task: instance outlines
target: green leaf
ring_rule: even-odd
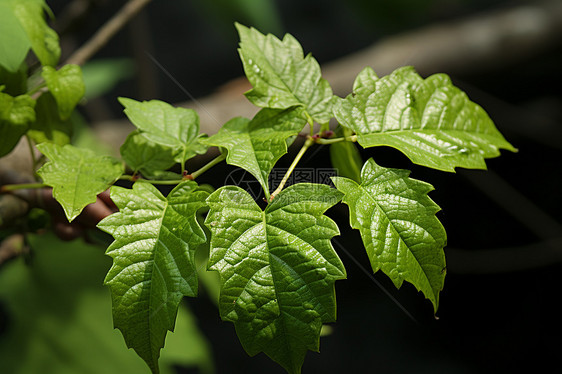
[[[60,118],[64,120],[69,118],[75,107],[85,94],[85,87],[82,75],[81,68],[77,65],[65,65],[57,71],[57,70],[49,66],[43,66],[42,76],[45,80],[47,86],[57,102]]]
[[[31,48],[43,66],[54,66],[58,63],[60,56],[59,38],[55,31],[48,26],[44,18],[44,11],[48,9],[47,6],[43,0],[29,0],[25,1],[11,0],[6,1],[11,2],[14,13],[25,30],[31,44]]]
[[[357,182],[360,181],[361,168],[363,163],[361,156],[355,144],[350,141],[344,141],[331,144],[329,149],[332,166],[337,170],[338,175],[349,178]],[[348,138],[352,134],[349,129],[340,127],[336,131],[336,135]]]
[[[62,146],[69,143],[73,128],[71,120],[61,120],[55,99],[50,92],[44,92],[37,100],[36,107],[35,105],[36,119],[31,123],[27,133],[36,143],[51,142]]]
[[[2,92],[3,86],[0,86],[0,158],[12,151],[17,144],[22,135],[26,133],[31,122],[35,121],[35,109],[34,111],[35,101],[29,95],[20,95],[15,98]]]
[[[125,142],[120,149],[121,155],[126,163],[136,173],[140,171],[145,177],[150,178],[161,171],[167,170],[175,164],[175,154],[171,148],[165,147],[146,139],[143,134],[137,131],[133,131],[127,138]]]
[[[123,165],[117,160],[109,156],[99,156],[89,149],[78,148],[68,144],[62,147],[52,143],[43,143],[36,146],[50,161],[37,170],[44,183],[53,188],[53,197],[61,204],[69,222],[78,216],[85,206],[96,201],[96,196],[107,189],[123,172]]]
[[[12,96],[16,96],[24,94],[27,92],[27,75],[28,71],[27,66],[24,61],[20,66],[15,72],[10,71],[3,67],[0,63],[0,85],[5,85],[4,93],[6,93]]]
[[[267,108],[286,109],[293,106],[302,106],[311,118],[320,123],[327,123],[332,117],[331,111],[333,94],[328,82],[322,78],[319,63],[310,55],[304,56],[302,48],[296,39],[289,34],[285,35],[282,41],[270,34],[264,35],[255,29],[235,23],[240,36],[240,44],[239,53],[244,67],[245,73],[253,88],[245,94],[252,103],[260,107]]]
[[[287,152],[287,146],[286,139],[299,133],[306,123],[299,115],[300,110],[293,108],[285,110],[262,109],[251,121],[242,117],[235,118],[224,124],[218,133],[205,140],[205,144],[226,148],[228,152],[226,160],[228,164],[239,166],[250,172],[261,183],[267,199],[269,197],[268,176],[278,159]]]
[[[366,67],[358,74],[354,82],[352,90],[355,93],[359,92],[364,87],[368,89],[372,86],[375,81],[379,78],[371,67]]]
[[[13,72],[17,71],[24,60],[28,52],[30,47],[38,58],[42,65],[55,66],[58,62],[60,55],[60,49],[58,35],[47,24],[44,18],[44,11],[48,8],[43,0],[0,0],[0,64],[10,71]]]
[[[31,46],[27,33],[14,13],[12,1],[0,0],[0,65],[9,71],[14,72],[18,71],[28,52]]]
[[[102,283],[104,275],[110,267],[112,261],[102,254],[103,248],[86,243],[82,240],[62,241],[51,232],[44,235],[26,235],[26,241],[33,250],[33,261],[27,261],[22,257],[3,264],[0,274],[0,303],[7,315],[7,319],[0,318],[0,323],[7,328],[0,333],[0,357],[3,373],[17,374],[46,373],[66,374],[87,373],[121,374],[146,372],[146,364],[132,351],[125,348],[121,334],[112,328],[111,301],[109,291]],[[197,327],[197,322],[185,306],[178,311],[176,332],[168,337],[165,348],[162,352],[162,373],[175,373],[178,365],[200,368],[200,373],[209,373],[212,366],[208,343]]]
[[[130,120],[141,132],[147,139],[155,143],[172,149],[176,152],[175,161],[182,164],[197,154],[202,154],[206,152],[207,147],[203,145],[200,141],[202,135],[199,132],[199,118],[196,112],[191,109],[173,107],[171,105],[161,101],[155,100],[139,102],[131,99],[120,97],[119,101],[125,108],[124,112]]]
[[[469,100],[466,94],[453,85],[449,77],[444,74],[436,74],[424,80],[410,67],[403,67],[382,78],[378,79],[372,70],[364,70],[358,77],[354,85],[356,91],[345,99],[338,99],[334,107],[334,115],[341,124],[356,131],[358,142],[364,147],[380,146],[384,145],[394,147],[408,156],[412,162],[440,170],[452,172],[457,167],[486,169],[486,165],[484,159],[499,156],[499,148],[516,151],[514,147],[505,140],[485,111],[478,105]]]
[[[370,158],[363,167],[361,174],[361,185],[345,177],[333,177],[332,179],[338,190],[345,194],[342,201],[349,206],[351,227],[359,230],[374,272],[381,270],[391,279],[398,288],[406,281],[410,282],[432,302],[436,312],[439,302],[439,293],[443,287],[445,275],[445,258],[443,248],[446,244],[446,234],[444,228],[435,215],[440,209],[426,194],[434,189],[430,184],[409,178],[409,170],[391,169],[379,166]]]
[[[114,261],[105,281],[112,291],[114,325],[122,332],[128,347],[133,348],[145,361],[153,373],[158,373],[158,359],[168,330],[173,330],[178,306],[182,296],[196,296],[198,286],[194,255],[197,246],[206,241],[205,234],[196,219],[196,211],[204,206],[208,193],[198,189],[196,182],[188,181],[179,184],[166,198],[151,184],[139,181],[134,184],[132,190],[114,186],[111,190],[111,197],[120,211],[107,217],[97,225],[100,229],[112,235],[115,239],[106,252]]]
[[[239,187],[225,186],[212,193],[207,200],[210,210],[205,223],[212,232],[209,265],[209,270],[218,270],[221,280],[221,290],[219,308],[222,319],[233,322],[244,349],[251,355],[264,352],[291,373],[299,373],[307,350],[319,351],[319,336],[323,322],[333,322],[336,317],[334,282],[346,276],[344,267],[330,243],[332,236],[340,234],[336,224],[322,213],[340,200],[341,193],[325,185],[297,184],[282,191],[264,211],[254,202],[250,195]]]

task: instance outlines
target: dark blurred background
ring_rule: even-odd
[[[204,100],[222,95],[240,95],[247,87],[237,78],[244,74],[238,58],[235,21],[281,36],[288,31],[323,65],[366,49],[390,45],[407,58],[396,58],[396,67],[419,62],[421,75],[444,72],[476,102],[483,106],[509,141],[520,150],[515,154],[504,152],[500,158],[488,160],[489,172],[461,170],[454,174],[435,171],[411,164],[404,156],[388,148],[363,150],[364,159],[372,157],[384,166],[412,169],[412,177],[432,183],[436,190],[429,195],[443,208],[438,215],[448,231],[448,271],[437,319],[433,317],[431,304],[408,283],[398,291],[382,273],[370,278],[370,267],[358,233],[348,229],[347,209],[340,205],[329,212],[343,232],[335,247],[346,266],[349,279],[337,282],[338,321],[321,341],[321,354],[308,353],[303,373],[413,373],[484,373],[537,371],[557,364],[562,342],[559,302],[562,268],[562,196],[561,192],[562,106],[562,12],[559,1],[451,0],[254,1],[250,0],[170,1],[154,0],[84,68],[93,82],[81,113],[94,125],[110,121],[115,128],[124,118],[117,96],[181,103],[191,101],[189,95]],[[187,301],[211,347],[217,373],[283,373],[282,369],[262,354],[250,359],[240,346],[232,324],[221,322],[215,305],[204,297]],[[87,39],[125,2],[93,0],[80,2],[50,1],[67,55]],[[480,54],[456,59],[441,38],[458,32],[458,48],[476,50]],[[330,166],[327,146],[304,158],[301,167]],[[218,187],[233,169],[225,165],[200,180]],[[429,58],[416,49],[415,35],[425,36],[419,43],[434,48]],[[345,76],[346,63],[330,64],[330,77]],[[386,56],[384,68],[377,69],[378,60],[364,62],[385,75],[393,56]],[[502,30],[513,26],[517,31],[507,40],[501,40]],[[73,2],[87,6],[83,12],[70,7]],[[181,373],[195,373],[195,369],[177,368]],[[285,157],[278,166],[287,166]],[[413,316],[413,321],[401,308]]]

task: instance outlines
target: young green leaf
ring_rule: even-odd
[[[354,82],[352,89],[353,93],[357,93],[364,88],[367,89],[374,89],[374,86],[373,86],[378,79],[378,77],[374,71],[371,67],[366,67],[358,74]]]
[[[161,101],[155,100],[140,102],[130,99],[120,97],[119,101],[125,108],[124,112],[133,124],[140,130],[144,137],[153,142],[162,146],[173,149],[176,153],[175,157],[175,161],[182,164],[197,154],[202,154],[206,152],[207,147],[200,142],[201,138],[201,134],[199,134],[199,118],[196,112],[191,109],[173,107],[171,105]]]
[[[49,66],[43,66],[42,76],[56,101],[61,120],[67,120],[75,107],[85,94],[85,87],[82,75],[81,68],[77,65],[65,65],[57,71]]]
[[[69,144],[61,146],[51,143],[42,143],[36,147],[50,160],[37,171],[45,184],[53,187],[53,196],[61,205],[69,222],[78,216],[85,206],[96,201],[96,196],[107,189],[123,172],[123,165],[117,160],[108,156],[99,156],[89,149],[75,147]]]
[[[168,169],[176,164],[175,157],[175,153],[172,149],[153,142],[145,138],[145,136],[137,131],[133,131],[127,138],[125,142],[120,149],[120,153],[127,165],[133,169],[134,173],[141,172],[146,178],[151,178],[157,173]]]
[[[62,146],[69,143],[72,132],[72,124],[71,119],[61,120],[55,99],[50,92],[44,92],[38,99],[35,107],[36,117],[34,121],[30,125],[27,133],[37,144],[45,142],[51,142]]]
[[[341,193],[325,185],[305,184],[296,184],[282,191],[263,212],[247,192],[236,186],[225,186],[212,193],[207,200],[210,210],[205,223],[212,232],[209,265],[209,269],[218,271],[221,279],[221,290],[219,306],[222,319],[233,322],[244,349],[251,355],[264,352],[291,373],[299,373],[307,350],[318,351],[320,330],[323,322],[335,321],[336,315],[334,281],[346,277],[344,266],[330,244],[330,239],[339,233],[336,223],[322,214],[340,200]]]
[[[446,244],[446,234],[444,228],[435,215],[440,209],[426,194],[434,189],[430,184],[409,178],[409,170],[390,169],[379,166],[370,158],[364,165],[361,174],[361,185],[345,177],[331,177],[337,189],[345,194],[342,201],[349,206],[351,227],[359,230],[374,272],[381,270],[390,277],[396,287],[400,287],[404,280],[410,282],[432,302],[436,312],[439,302],[439,293],[443,287],[445,275],[445,259],[443,248]]]
[[[114,327],[121,330],[128,347],[133,348],[145,361],[154,374],[159,372],[158,359],[168,330],[173,331],[178,307],[183,296],[196,296],[198,284],[194,258],[195,248],[206,241],[204,232],[197,222],[196,213],[205,203],[208,193],[199,189],[196,183],[192,181],[181,182],[166,198],[153,186],[146,182],[138,181],[131,190],[115,186],[111,188],[111,197],[120,211],[107,217],[97,225],[100,229],[112,235],[115,239],[106,252],[114,261],[105,281],[112,291]]]
[[[0,52],[6,52],[7,57],[3,57],[4,53],[0,53],[2,61],[9,59],[10,63],[4,66],[12,71],[16,70],[25,57],[30,46],[42,65],[55,66],[58,62],[60,54],[59,38],[55,31],[48,26],[44,18],[44,11],[48,9],[44,0],[29,0],[25,1],[15,0],[0,0],[0,31],[6,28],[7,34],[1,33],[0,42]],[[1,50],[2,46],[15,49]],[[13,34],[14,39],[8,42],[4,40],[12,37]],[[8,25],[2,25],[5,21]],[[8,38],[4,37],[5,34]]]
[[[14,13],[10,2],[4,0],[0,0],[0,65],[11,72],[15,72],[19,69],[27,54],[31,46],[31,44],[24,29]]]
[[[499,148],[516,151],[514,147],[506,141],[487,114],[480,106],[469,100],[466,94],[453,85],[449,77],[444,74],[436,74],[424,80],[410,67],[403,67],[380,79],[369,69],[363,71],[358,77],[354,86],[356,91],[345,99],[339,99],[334,106],[334,115],[341,124],[356,131],[358,143],[365,147],[388,145],[398,149],[408,156],[413,163],[445,171],[453,171],[457,167],[486,169],[486,165],[484,159],[499,156]]]
[[[226,148],[228,152],[226,160],[228,164],[239,166],[250,172],[261,183],[267,199],[269,197],[268,176],[278,159],[287,152],[287,146],[286,139],[299,133],[306,123],[300,116],[301,109],[291,108],[286,110],[262,109],[251,121],[240,117],[232,119],[221,128],[218,133],[203,141],[206,144]]]
[[[327,123],[332,116],[331,112],[333,95],[332,90],[328,82],[322,78],[319,63],[310,55],[304,57],[302,47],[292,35],[286,34],[282,41],[270,34],[264,35],[255,29],[235,23],[240,36],[240,45],[239,52],[247,78],[254,87],[245,94],[250,101],[257,106],[267,108],[286,109],[293,106],[302,106],[311,118],[320,123]]]
[[[22,135],[26,133],[31,122],[35,121],[35,101],[29,95],[20,95],[15,98],[2,92],[3,86],[0,86],[0,158],[1,157],[11,152],[18,142]]]

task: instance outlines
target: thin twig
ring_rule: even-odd
[[[103,47],[127,22],[137,14],[142,8],[148,4],[151,0],[130,0],[108,21],[81,47],[77,50],[66,60],[66,64],[73,64],[82,65]]]
[[[36,189],[48,187],[49,186],[43,183],[26,183],[24,184],[7,184],[0,187],[0,193],[6,193],[18,190],[27,189]]]

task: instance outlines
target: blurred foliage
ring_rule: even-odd
[[[134,64],[132,60],[128,58],[108,58],[106,59],[99,59],[93,60],[85,64],[82,68],[83,77],[86,88],[85,99],[91,99],[106,94],[112,89],[121,81],[131,78],[135,72]]]
[[[112,328],[111,301],[108,289],[102,286],[104,276],[111,264],[111,260],[103,254],[103,249],[80,241],[64,242],[50,235],[28,235],[29,243],[33,249],[33,255],[29,266],[20,258],[4,266],[0,274],[0,302],[5,312],[0,314],[0,333],[0,363],[2,373],[53,373],[62,374],[89,373],[120,374],[149,372],[146,365],[133,351],[126,348],[120,333]],[[208,343],[199,331],[193,317],[187,308],[183,306],[179,310],[174,333],[169,334],[161,360],[162,373],[174,373],[172,366],[197,367],[201,373],[213,373],[213,365]]]
[[[71,139],[71,143],[77,147],[89,149],[100,155],[109,155],[117,157],[119,155],[118,151],[111,148],[111,146],[100,141],[94,130],[89,126],[85,119],[78,111],[74,111],[71,116],[71,119],[73,127],[73,131]]]

